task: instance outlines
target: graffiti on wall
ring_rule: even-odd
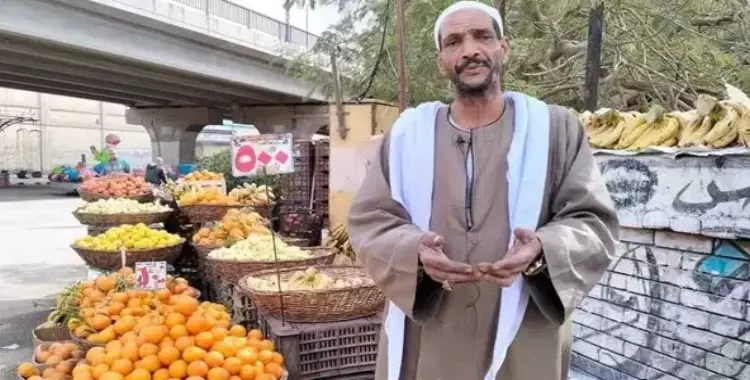
[[[724,376],[736,378],[750,370],[750,349],[735,348],[747,346],[750,339],[750,285],[749,279],[750,255],[742,244],[717,239],[713,253],[695,261],[691,270],[692,263],[676,262],[665,265],[664,257],[658,258],[652,247],[634,245],[617,259],[610,268],[609,276],[603,284],[601,296],[604,302],[619,308],[622,319],[616,322],[610,318],[606,328],[581,335],[578,339],[593,340],[601,336],[616,336],[627,341],[635,325],[646,337],[627,355],[613,355],[602,349],[600,355],[609,356],[607,361],[617,370],[628,373],[634,373],[655,360],[655,352],[678,360],[659,360],[658,369],[663,373],[655,373],[640,378],[655,380],[679,374],[681,378],[703,378],[701,373],[690,373],[706,364],[709,355],[720,354],[736,355],[720,369]],[[714,318],[724,318],[722,330],[717,332]]]
[[[623,226],[633,228],[668,229],[680,232],[700,234],[729,239],[750,237],[750,212],[747,208],[750,203],[750,176],[745,175],[750,167],[750,157],[727,157],[711,158],[693,157],[676,160],[666,157],[657,156],[635,157],[597,156],[602,174]]]

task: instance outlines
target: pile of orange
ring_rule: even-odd
[[[240,206],[241,205],[235,198],[222,193],[221,191],[215,188],[207,188],[203,189],[189,191],[181,195],[178,200],[178,204],[181,206],[204,205]]]
[[[151,185],[147,183],[143,177],[135,175],[123,174],[111,174],[104,177],[89,180],[84,182],[81,186],[81,191],[85,193],[101,196],[122,197],[131,197],[152,194],[152,189]]]
[[[229,246],[238,241],[243,240],[251,234],[263,234],[270,233],[265,224],[265,219],[259,214],[255,212],[243,211],[233,209],[228,211],[222,220],[210,227],[202,227],[192,238],[193,242],[199,245],[215,247]]]
[[[55,365],[47,366],[38,366],[32,363],[26,362],[19,365],[17,369],[18,375],[25,379],[32,380],[65,380],[70,379],[73,371],[76,365],[81,360],[73,359],[61,361],[61,362]]]
[[[205,170],[201,170],[199,171],[195,171],[190,173],[183,178],[184,181],[205,181],[222,180],[224,179],[224,175],[220,173],[217,173]]]

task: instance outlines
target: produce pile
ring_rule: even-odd
[[[152,194],[152,187],[145,180],[142,176],[127,174],[121,174],[110,174],[100,178],[91,179],[81,184],[80,190],[88,194],[111,197],[132,197]]]
[[[178,244],[183,241],[180,236],[161,230],[157,230],[150,228],[143,224],[135,225],[123,225],[109,229],[105,232],[96,236],[87,236],[76,239],[73,244],[74,247],[105,251],[119,252],[123,248],[130,250],[149,250],[172,246]]]
[[[257,207],[262,206],[266,206],[273,203],[275,200],[275,196],[271,188],[267,185],[261,185],[245,183],[230,191],[229,195],[237,199],[240,203],[244,205]]]
[[[201,189],[201,187],[195,183],[179,181],[178,182],[169,180],[159,188],[159,191],[163,193],[168,198],[174,199],[178,199],[185,193],[192,191],[196,191]]]
[[[216,173],[211,171],[205,170],[198,170],[200,171],[195,171],[188,174],[182,179],[185,181],[207,181],[224,180],[224,175],[221,173]]]
[[[192,189],[184,193],[182,193],[178,199],[178,204],[181,206],[208,205],[237,206],[242,205],[234,197],[223,194],[218,190],[214,188],[207,189]]]
[[[209,258],[226,260],[245,261],[253,261],[272,262],[276,259],[280,261],[300,260],[312,258],[312,255],[307,251],[300,248],[301,247],[287,245],[282,239],[275,235],[254,233],[249,235],[246,239],[240,241],[228,248],[221,248],[211,251],[208,256]],[[276,257],[274,255],[274,241],[276,249]]]
[[[305,271],[295,271],[288,279],[282,279],[280,289],[284,291],[321,290],[339,289],[369,285],[375,285],[371,279],[365,277],[343,278],[334,278],[328,274],[321,272],[316,267],[308,267]],[[279,283],[276,276],[268,276],[264,277],[249,277],[246,284],[249,288],[261,291],[279,291]]]
[[[356,255],[351,245],[349,238],[347,229],[345,225],[341,224],[333,228],[323,243],[323,247],[330,249],[337,254],[345,256],[352,260],[356,260]]]
[[[173,280],[168,288],[153,291],[128,288],[128,281],[132,281],[133,272],[126,268],[119,272],[98,277],[95,281],[78,284],[80,305],[79,318],[71,318],[67,325],[74,329],[74,334],[98,345],[84,352],[80,347],[69,344],[52,345],[46,351],[46,361],[59,362],[56,366],[42,370],[32,363],[21,363],[16,370],[22,378],[30,380],[48,379],[95,380],[151,380],[186,379],[231,380],[235,379],[276,380],[283,376],[284,357],[276,351],[273,342],[264,338],[259,330],[246,331],[241,325],[232,325],[230,315],[223,305],[207,302],[201,303],[191,296],[177,293],[181,288],[190,289],[184,279]],[[86,300],[92,305],[84,307]],[[66,362],[62,357],[71,357]]]
[[[76,211],[82,213],[98,214],[102,215],[125,214],[144,214],[168,212],[173,210],[169,207],[155,203],[139,203],[138,201],[126,198],[109,198],[105,199],[100,199],[96,201],[87,203]]]
[[[234,209],[230,209],[222,220],[209,227],[202,227],[193,237],[193,242],[199,245],[204,246],[218,247],[229,246],[239,241],[243,240],[252,234],[270,234],[270,230],[266,227],[264,218],[258,213]]]
[[[85,357],[85,350],[73,342],[56,342],[51,344],[38,346],[34,353],[34,359],[36,363],[45,364],[57,365],[71,359],[81,359]],[[70,373],[67,369],[68,367],[71,371],[75,364],[73,361],[69,361],[66,365],[59,368],[60,372]]]
[[[590,145],[596,148],[638,151],[650,147],[678,147],[682,148],[699,147],[716,149],[739,145],[746,147],[750,146],[750,105],[733,99],[719,101],[711,96],[703,94],[698,97],[696,109],[685,112],[666,112],[660,105],[653,106],[646,115],[635,112],[621,112],[610,109],[600,109],[593,113],[587,111],[578,115],[588,134]]]

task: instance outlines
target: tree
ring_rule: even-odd
[[[740,0],[613,0],[607,1],[600,85],[601,106],[645,110],[650,104],[657,103],[669,109],[691,108],[699,92],[720,96],[724,79],[741,88],[750,88],[750,19],[747,5]],[[487,2],[505,6],[506,34],[511,39],[511,57],[505,73],[505,88],[528,93],[546,101],[582,109],[585,53],[590,0],[536,0]],[[344,87],[351,96],[357,96],[366,88],[374,68],[379,67],[367,96],[394,102],[397,96],[393,18],[394,7],[389,5],[389,0],[347,1],[344,20],[324,33],[313,51],[328,54],[337,48],[342,73],[347,77]],[[406,56],[411,104],[437,99],[448,101],[451,95],[450,83],[437,72],[432,31],[434,21],[442,10],[451,4],[452,0],[413,0],[407,2]],[[293,69],[297,75],[318,81],[324,88],[329,80],[311,66],[310,54],[296,60]],[[366,20],[365,28],[357,31],[354,26],[358,20]],[[340,0],[321,0],[316,3],[335,3]]]

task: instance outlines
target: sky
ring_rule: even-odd
[[[291,8],[290,17],[291,24],[296,27],[314,34],[319,35],[328,27],[341,19],[336,6],[316,7],[315,11],[298,7]],[[285,21],[285,12],[283,8],[283,0],[228,0],[230,1],[280,21]]]

